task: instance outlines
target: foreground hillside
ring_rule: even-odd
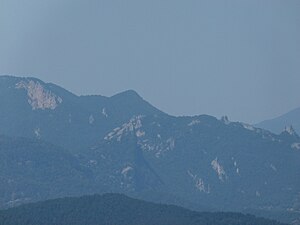
[[[246,215],[235,213],[201,213],[190,211],[180,207],[168,205],[155,204],[126,197],[127,196],[116,194],[107,194],[102,196],[96,195],[77,198],[65,198],[25,205],[0,212],[0,225],[36,225],[40,224],[55,225],[145,225],[229,225],[227,224],[236,225],[280,225],[280,223],[273,221],[255,217],[250,215]]]
[[[37,140],[33,140],[25,138],[13,138],[0,135],[0,207],[9,207],[28,202],[51,198],[82,194],[92,188],[92,172],[87,168],[81,165],[76,157],[63,149],[45,142]]]

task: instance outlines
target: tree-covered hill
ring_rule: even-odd
[[[30,204],[2,211],[0,211],[0,225],[40,225],[44,224],[51,225],[254,225],[281,225],[278,222],[256,217],[251,215],[245,215],[238,213],[201,213],[188,210],[180,207],[169,205],[156,204],[130,198],[120,194],[106,194],[101,196],[99,195],[87,196],[76,198],[65,198]]]

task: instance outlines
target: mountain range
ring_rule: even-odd
[[[97,96],[77,96],[56,85],[47,83],[35,78],[24,78],[8,76],[0,76],[0,155],[0,177],[1,187],[0,206],[4,208],[29,202],[61,197],[110,192],[123,193],[138,198],[155,202],[181,205],[193,209],[250,212],[287,222],[298,222],[300,214],[300,138],[294,130],[288,127],[283,132],[276,134],[264,129],[238,122],[232,122],[225,116],[220,119],[207,115],[175,117],[167,114],[154,107],[133,91],[127,91],[111,97]]]

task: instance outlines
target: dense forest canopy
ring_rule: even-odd
[[[230,225],[281,225],[278,222],[256,217],[248,214],[246,215],[238,213],[201,213],[188,210],[180,207],[169,205],[156,204],[130,198],[120,194],[106,194],[101,196],[99,195],[87,196],[76,198],[65,198],[30,204],[6,210],[0,212],[0,225],[39,225],[43,224],[52,225]]]

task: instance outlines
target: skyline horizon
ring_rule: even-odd
[[[178,115],[170,113],[169,112],[164,110],[157,106],[149,100],[136,90],[132,89],[126,89],[118,91],[117,92],[110,95],[106,95],[99,93],[77,93],[67,88],[63,85],[53,82],[49,81],[47,81],[36,76],[28,75],[22,75],[4,74],[0,74],[0,77],[10,77],[26,79],[36,79],[45,83],[46,84],[53,84],[58,86],[69,92],[77,96],[98,96],[107,97],[109,98],[119,94],[126,93],[124,92],[132,91],[144,100],[159,110],[171,116],[179,117],[183,116],[192,116],[190,117],[204,115],[212,116],[218,119],[222,119],[222,117],[226,117],[232,122],[240,122],[245,123],[251,125],[256,125],[262,122],[275,119],[276,118],[290,112],[300,108],[300,106],[298,107],[293,108],[281,114],[274,117],[268,118],[266,118],[260,121],[256,121],[252,123],[246,122],[248,121],[237,120],[233,118],[229,115],[220,113],[220,115],[218,116],[211,114],[206,113],[190,114],[184,114]],[[285,127],[281,128],[284,132]],[[286,125],[287,127],[293,125]]]
[[[154,0],[150,2],[135,0],[124,1],[94,0],[89,1],[73,0],[30,0],[26,1],[14,0],[1,0],[0,8],[0,74],[27,75],[37,77],[48,82],[56,83],[77,94],[99,94],[107,96],[129,89],[136,91],[155,106],[172,115],[189,115],[206,114],[218,117],[228,115],[232,120],[243,121],[251,124],[281,115],[300,106],[299,92],[300,80],[300,5],[298,0],[283,1],[279,0],[223,1],[191,1],[169,0],[164,1]]]

